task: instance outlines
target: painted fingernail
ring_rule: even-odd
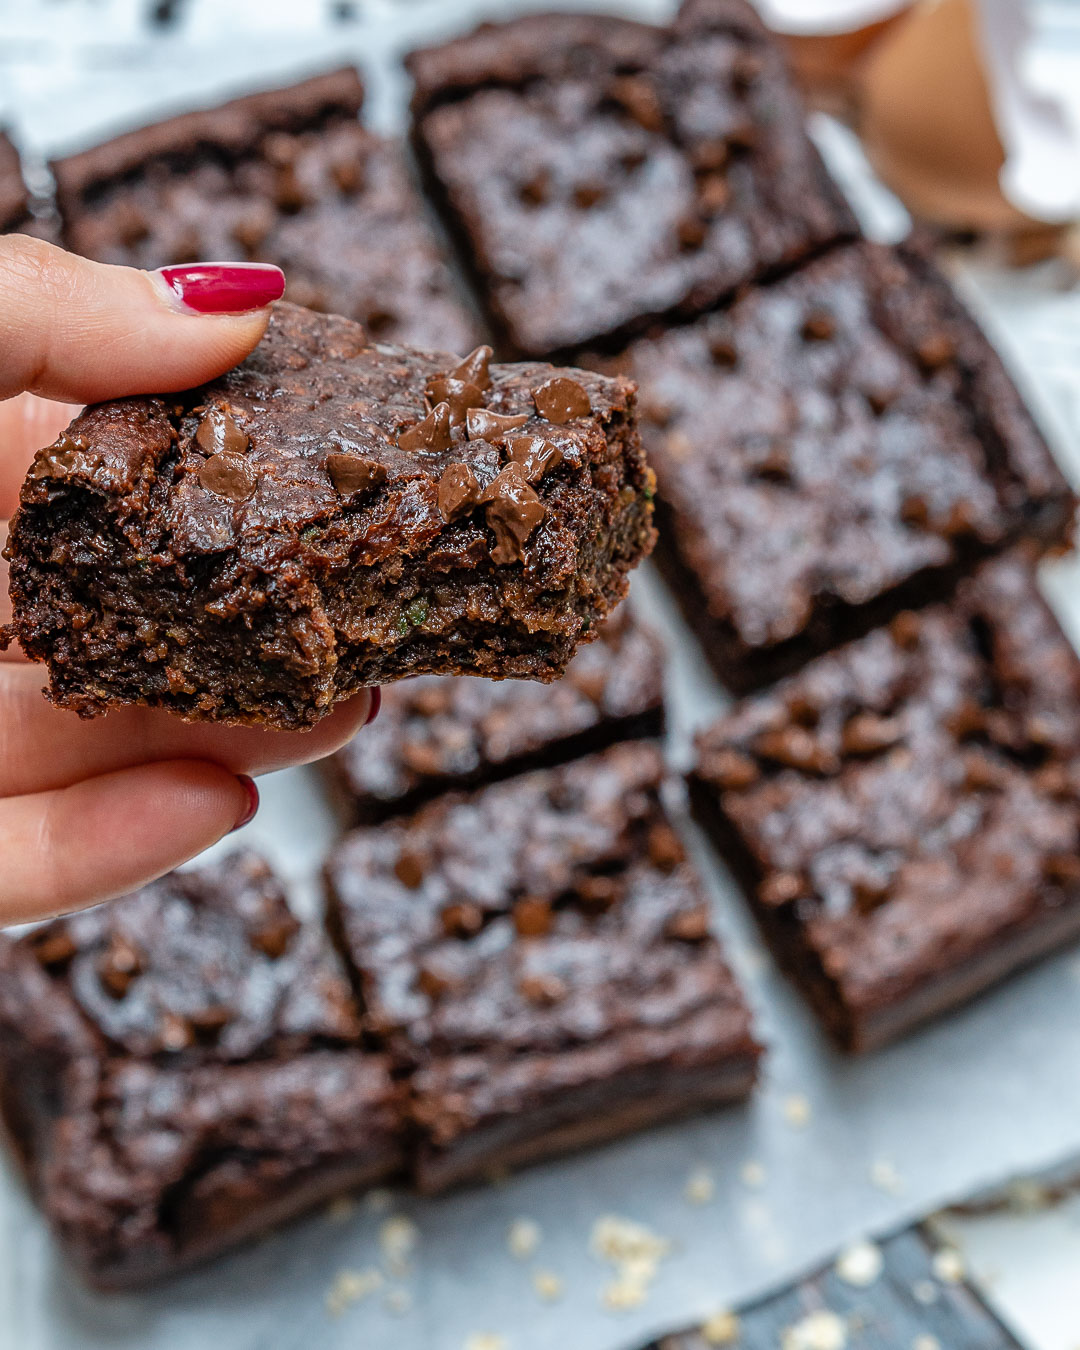
[[[185,312],[206,315],[241,314],[262,308],[281,297],[285,288],[284,274],[279,267],[258,263],[219,263],[212,262],[160,268],[154,275],[159,278],[171,304]]]
[[[238,782],[243,786],[247,794],[247,802],[243,812],[234,827],[234,831],[241,829],[249,823],[255,816],[259,808],[260,798],[258,789],[253,779],[246,775],[237,775]]]
[[[378,715],[381,708],[382,698],[382,692],[381,687],[376,687],[371,690],[371,698],[369,712],[365,721],[365,726],[370,725]]]

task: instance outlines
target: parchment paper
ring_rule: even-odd
[[[432,1203],[394,1195],[314,1217],[208,1269],[143,1295],[106,1299],[88,1295],[57,1255],[18,1184],[0,1173],[0,1350],[552,1350],[620,1350],[793,1276],[860,1234],[884,1230],[1008,1174],[1040,1168],[1080,1149],[1080,956],[1066,952],[896,1047],[863,1061],[844,1060],[822,1042],[808,1014],[765,957],[730,881],[692,828],[691,844],[709,881],[719,923],[753,1000],[770,1054],[753,1104],[650,1133]],[[340,59],[358,59],[371,75],[376,119],[389,128],[400,118],[403,90],[390,65],[397,52],[475,20],[525,6],[424,0],[367,0],[356,24],[331,24],[322,5],[263,0],[193,0],[183,26],[148,39],[137,0],[0,1],[0,91],[25,146],[42,153],[88,141],[104,127]],[[1070,474],[1080,478],[1080,294],[1064,292],[1054,268],[1008,276],[966,260],[958,278],[1028,386]],[[303,904],[314,902],[313,875],[335,828],[312,771],[296,771],[264,780],[264,807],[243,840],[264,849],[296,883]],[[672,652],[673,756],[685,763],[688,732],[724,703],[659,580],[646,569],[635,581],[633,600],[668,636]],[[608,1213],[639,1221],[671,1244],[646,1298],[638,1307],[615,1313],[601,1301],[614,1270],[589,1250],[594,1223]],[[877,230],[896,233],[903,214],[871,184],[851,138],[830,124],[817,124],[826,151]],[[1047,578],[1048,592],[1076,638],[1080,638],[1080,569],[1058,565]],[[419,1236],[406,1273],[388,1261],[379,1237],[389,1215],[413,1219]],[[382,1271],[382,1286],[333,1315],[326,1299],[340,1272]],[[536,1221],[543,1236],[528,1261],[510,1255],[507,1228],[522,1216]],[[559,1276],[561,1297],[544,1303],[531,1282],[537,1269]],[[1058,60],[1069,37],[1080,66],[1080,35],[1067,24],[1046,34]],[[663,16],[667,6],[643,1],[623,10]]]

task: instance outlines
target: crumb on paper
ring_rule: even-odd
[[[603,1305],[611,1311],[624,1311],[639,1307],[644,1301],[648,1292],[648,1284],[642,1281],[620,1276],[603,1287],[601,1295]]]
[[[381,1272],[373,1268],[358,1270],[344,1269],[338,1272],[326,1297],[327,1312],[336,1317],[340,1317],[352,1305],[362,1300],[378,1290],[382,1286],[383,1278]]]
[[[736,1344],[739,1336],[740,1326],[738,1316],[729,1310],[721,1310],[709,1317],[700,1327],[700,1336],[710,1346],[730,1346]]]
[[[784,1329],[781,1334],[781,1350],[844,1350],[848,1342],[846,1325],[842,1318],[830,1310],[822,1309],[810,1313],[798,1322]]]
[[[740,1179],[745,1186],[754,1189],[758,1189],[764,1186],[767,1179],[766,1170],[762,1164],[755,1160],[749,1160],[743,1164],[740,1170]]]
[[[465,1340],[463,1350],[508,1350],[509,1343],[504,1336],[489,1332],[482,1332],[469,1335]]]
[[[522,1217],[514,1220],[510,1225],[507,1236],[508,1251],[517,1259],[524,1260],[532,1256],[539,1247],[542,1237],[542,1230],[537,1222],[529,1218]]]
[[[937,1302],[939,1297],[939,1288],[932,1280],[924,1279],[914,1283],[912,1287],[912,1295],[915,1301],[922,1306],[930,1306]]]
[[[904,1183],[896,1167],[889,1159],[879,1158],[872,1163],[870,1170],[870,1182],[878,1189],[890,1195],[900,1195],[904,1189]]]
[[[415,1223],[404,1215],[395,1215],[385,1220],[380,1229],[379,1236],[380,1245],[388,1266],[393,1274],[403,1274],[408,1268],[409,1260],[415,1249],[419,1234]]]
[[[804,1095],[795,1093],[786,1097],[782,1107],[784,1119],[788,1125],[795,1129],[803,1129],[808,1125],[811,1118],[811,1106],[809,1101]]]
[[[1009,1183],[1006,1193],[1009,1208],[1023,1214],[1036,1213],[1051,1207],[1053,1203],[1053,1195],[1045,1185],[1033,1179],[1017,1179]]]
[[[960,1252],[954,1248],[947,1247],[935,1252],[932,1261],[932,1269],[935,1277],[943,1284],[954,1285],[961,1283],[965,1279],[966,1270],[964,1260]]]
[[[615,1277],[601,1290],[601,1302],[610,1310],[619,1311],[637,1307],[643,1302],[657,1273],[660,1261],[670,1252],[671,1243],[640,1223],[620,1216],[608,1215],[596,1220],[590,1238],[590,1250],[593,1255],[607,1262],[615,1268]]]
[[[329,1222],[338,1225],[348,1222],[356,1210],[356,1198],[348,1194],[336,1198],[327,1206],[326,1217]]]
[[[393,1202],[393,1193],[385,1188],[374,1188],[366,1194],[363,1200],[364,1208],[372,1213],[384,1213],[389,1210]]]
[[[715,1195],[715,1180],[711,1171],[704,1167],[697,1167],[689,1174],[684,1189],[684,1197],[690,1203],[696,1205],[705,1205],[712,1201]]]
[[[937,1337],[931,1334],[920,1334],[913,1339],[911,1350],[942,1350],[941,1344]]]
[[[557,1302],[562,1296],[564,1287],[562,1278],[551,1270],[539,1269],[532,1274],[532,1282],[533,1288],[538,1297],[546,1302]]]
[[[840,1254],[835,1267],[837,1276],[846,1283],[857,1288],[867,1288],[876,1282],[881,1275],[884,1267],[884,1259],[880,1248],[871,1241],[860,1241],[851,1245]]]
[[[395,1286],[388,1290],[385,1296],[385,1306],[391,1313],[403,1316],[410,1312],[412,1308],[412,1295],[408,1290],[400,1286]]]

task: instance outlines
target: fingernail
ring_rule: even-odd
[[[371,690],[371,698],[369,712],[365,721],[365,726],[370,725],[378,715],[381,708],[382,698],[382,692],[381,687],[376,687]]]
[[[258,810],[260,802],[260,797],[258,789],[253,779],[246,775],[237,775],[238,782],[243,786],[247,794],[247,803],[243,812],[233,829],[238,830],[247,825],[255,816]]]
[[[262,308],[281,297],[285,288],[284,274],[277,266],[258,263],[216,263],[212,262],[162,268],[150,275],[159,278],[171,304],[185,312],[206,315],[241,314]]]

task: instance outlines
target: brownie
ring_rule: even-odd
[[[973,562],[1024,534],[1053,544],[1068,535],[1074,501],[1042,437],[996,354],[933,264],[915,248],[892,249],[865,242],[842,246],[784,278],[746,291],[731,307],[633,344],[621,365],[639,384],[643,439],[658,480],[659,560],[721,679],[737,693],[759,687],[909,606],[939,599]]]
[[[4,131],[0,127],[0,233],[18,230],[30,220],[29,197],[23,177],[19,155],[15,147]]]
[[[802,108],[775,43],[743,0],[701,0],[685,7],[672,29],[601,16],[544,15],[524,17],[412,55],[414,140],[434,198],[461,244],[492,322],[509,347],[532,357],[581,346],[636,328],[653,315],[693,314],[754,277],[789,264],[836,238],[856,233],[855,221],[805,134]]]
[[[97,1287],[118,1288],[144,1283],[210,1256],[345,1188],[384,1180],[402,1166],[401,1112],[386,1058],[365,1049],[349,983],[319,925],[297,922],[267,865],[243,852],[200,871],[175,873],[121,901],[0,941],[0,1107],[10,1139],[36,1197],[77,1266]]]
[[[534,768],[557,764],[600,749],[616,741],[661,735],[664,723],[664,646],[655,633],[635,620],[626,604],[601,626],[598,641],[581,649],[560,681],[548,688],[529,681],[492,682],[481,678],[428,676],[393,685],[384,692],[378,721],[323,764],[333,793],[353,824],[370,824],[413,809],[439,792],[497,781]]]
[[[311,725],[359,688],[425,672],[553,680],[627,589],[627,573],[652,546],[652,475],[644,463],[630,382],[537,364],[489,367],[489,347],[463,359],[367,342],[363,328],[346,319],[279,304],[262,343],[244,364],[208,385],[179,395],[130,398],[91,407],[34,460],[8,542],[15,636],[29,656],[48,661],[53,702],[89,716],[122,703],[150,703],[190,717],[295,728]]]
[[[339,313],[363,322],[373,337],[441,350],[466,350],[480,340],[474,319],[464,308],[398,145],[368,133],[357,120],[365,91],[354,69],[342,69],[282,90],[261,93],[134,131],[53,164],[65,246],[97,260],[149,268],[208,259],[263,261],[285,269],[288,300],[316,309]]]
[[[1080,662],[1041,598],[1029,558],[1017,552],[989,562],[960,584],[953,602],[899,614],[888,626],[817,660],[767,693],[747,699],[700,736],[691,784],[696,808],[744,886],[769,942],[837,1040],[854,1051],[874,1048],[961,1001],[1080,933]]]
[[[660,803],[663,758],[653,742],[631,742],[562,767],[534,772],[466,795],[444,795],[408,818],[348,834],[327,864],[331,928],[358,977],[368,1024],[408,1079],[417,1141],[414,1179],[425,1193],[601,1140],[705,1106],[744,1097],[752,1086],[759,1049],[752,1036],[749,1013],[710,928],[707,897]]]

